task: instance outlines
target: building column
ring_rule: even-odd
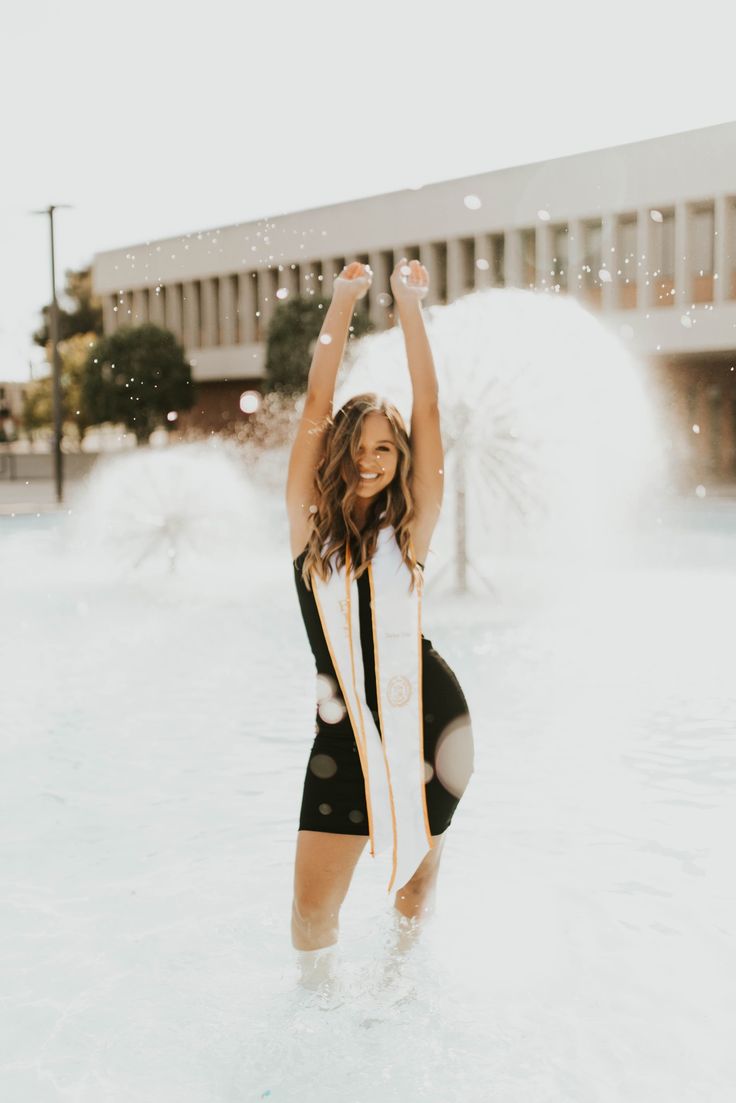
[[[490,234],[475,235],[475,252],[474,283],[477,290],[490,288],[492,284],[492,250]],[[479,267],[479,261],[484,261],[487,267]]]
[[[250,344],[256,342],[256,321],[255,314],[257,307],[257,281],[252,272],[243,272],[238,275],[237,307],[238,319],[237,344]]]
[[[650,208],[647,206],[637,209],[637,249],[635,273],[636,277],[636,310],[648,309],[651,307],[653,298],[653,287],[651,253],[651,227]]]
[[[182,305],[183,319],[183,329],[184,345],[187,350],[200,347],[200,321],[199,298],[199,289],[197,281],[185,281],[183,285],[183,301]]]
[[[334,280],[339,274],[343,265],[339,265],[337,260],[332,258],[323,258],[321,262],[322,268],[321,295],[326,298],[331,299],[333,292]]]
[[[118,316],[114,308],[117,304],[117,296],[108,294],[103,297],[103,330],[106,335],[114,333],[117,327]]]
[[[674,271],[673,275],[675,293],[672,297],[676,307],[686,309],[692,301],[692,288],[690,250],[691,235],[690,230],[690,209],[688,204],[683,201],[675,202],[674,211]]]
[[[117,307],[118,329],[122,326],[132,326],[132,295],[130,292],[122,291],[117,295]]]
[[[568,271],[567,292],[577,298],[582,298],[585,286],[583,267],[585,259],[585,232],[583,220],[572,218],[568,224],[568,254],[567,267]]]
[[[229,346],[237,344],[237,310],[235,285],[236,277],[229,275],[219,277],[219,322],[220,344]]]
[[[314,295],[320,297],[320,283],[317,278],[317,270],[314,261],[305,261],[300,266],[300,285],[299,292],[302,297],[310,298]]]
[[[388,313],[389,307],[384,297],[383,303],[379,302],[380,297],[390,295],[390,272],[384,252],[378,251],[369,254],[369,265],[373,273],[373,281],[370,291],[370,311],[369,316],[377,331],[388,329]]]
[[[422,250],[426,247],[426,256],[431,258],[431,252],[430,245],[421,246],[401,244],[393,249],[396,264],[405,256],[408,262],[413,259],[419,259],[421,263],[426,263],[422,258]],[[419,255],[415,257],[412,254],[418,250]],[[430,261],[426,261],[427,266]]]
[[[522,246],[521,232],[517,229],[504,230],[504,249],[505,287],[521,288],[523,283]]]
[[[257,277],[258,289],[259,333],[260,342],[266,341],[268,327],[276,305],[274,290],[274,276],[271,268],[258,269]]]
[[[285,262],[282,266],[279,275],[279,289],[286,289],[288,293],[285,299],[279,299],[278,302],[287,302],[299,295],[299,282],[297,269],[291,267],[291,262]]]
[[[730,249],[731,213],[728,196],[722,195],[717,195],[714,201],[714,271],[713,294],[714,303],[722,303],[731,297],[731,290],[732,272],[735,265]]]
[[[535,227],[535,286],[537,290],[549,291],[553,284],[552,272],[553,258],[552,229],[547,221],[538,221]]]
[[[166,328],[174,334],[179,342],[183,341],[182,321],[181,284],[173,284],[167,285],[165,289],[165,318],[164,323]]]
[[[447,239],[447,304],[455,301],[465,294],[465,289],[463,281],[463,266],[462,243],[458,238]]]
[[[216,282],[216,278],[211,277],[201,280],[201,293],[202,297],[201,304],[202,347],[211,347],[218,344],[218,328]]]
[[[134,290],[132,296],[132,311],[131,324],[135,326],[141,325],[148,322],[147,298],[147,289],[143,288]]]
[[[148,306],[149,310],[149,318],[150,322],[160,327],[164,327],[164,299],[165,293],[160,285],[155,285],[157,286],[150,289]]]
[[[601,307],[603,311],[613,311],[616,307],[616,300],[618,281],[617,271],[619,266],[616,245],[617,219],[614,212],[606,212],[601,214],[601,261],[602,271],[609,273],[609,278],[601,277]]]

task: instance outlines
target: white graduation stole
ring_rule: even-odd
[[[378,706],[383,741],[365,698],[363,657],[361,648],[358,585],[352,573],[349,546],[346,565],[338,570],[333,558],[333,573],[326,583],[312,570],[310,577],[320,619],[357,744],[364,779],[372,857],[391,850],[392,869],[387,891],[405,886],[433,844],[426,804],[422,698],[421,575],[413,592],[409,590],[411,574],[402,557],[393,525],[379,530],[377,548],[367,569],[372,603],[372,623]]]

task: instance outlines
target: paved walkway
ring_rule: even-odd
[[[57,503],[54,481],[45,479],[20,480],[0,480],[0,516],[56,512],[65,511],[70,508],[69,503],[75,488],[81,481],[76,479],[67,480],[64,489],[64,501]]]
[[[80,453],[64,454],[63,502],[57,502],[52,457],[46,453],[10,453],[3,451],[0,455],[0,516],[56,512],[68,510],[71,499],[87,473],[91,471],[99,456],[94,453]]]

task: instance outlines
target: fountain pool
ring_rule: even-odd
[[[12,1103],[213,1103],[267,1099],[275,1103],[622,1103],[730,1103],[736,1078],[733,853],[736,826],[732,625],[736,619],[736,498],[673,495],[649,476],[658,463],[637,373],[617,345],[571,309],[535,304],[527,297],[476,299],[436,318],[433,340],[447,403],[448,498],[427,567],[423,630],[460,677],[474,721],[475,771],[444,845],[436,913],[405,961],[398,989],[383,983],[392,931],[384,868],[363,854],[341,916],[343,1003],[324,1008],[299,989],[290,933],[292,874],[302,782],[313,734],[314,672],[294,589],[283,499],[286,455],[277,453],[247,476],[228,448],[149,450],[104,467],[69,501],[69,516],[0,519],[0,577],[3,581],[1,806],[2,972],[0,1091]],[[366,343],[347,385],[386,391],[397,381],[397,333]],[[457,519],[452,496],[458,469],[466,480],[468,592],[446,587]]]
[[[210,572],[86,573],[61,517],[1,522],[0,551],[4,584],[2,801],[3,1097],[16,1103],[249,1100],[505,1100],[726,1102],[736,1072],[730,1037],[734,1015],[733,944],[734,731],[736,727],[730,628],[736,614],[736,501],[667,499],[658,506],[617,568],[590,569],[540,603],[505,594],[428,596],[423,629],[461,676],[475,722],[476,769],[445,845],[436,913],[410,961],[415,997],[394,1006],[380,992],[390,908],[380,868],[365,854],[342,912],[343,973],[351,998],[329,1012],[302,1003],[289,938],[291,882],[301,784],[312,733],[314,675],[295,599],[284,523],[274,523],[262,549]],[[495,560],[480,566],[508,578],[520,564]],[[269,493],[254,496],[267,516]]]

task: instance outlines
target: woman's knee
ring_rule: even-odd
[[[438,871],[436,867],[423,872],[417,871],[408,882],[397,891],[397,895],[400,899],[411,900],[415,903],[419,904],[429,899],[435,891]]]
[[[321,895],[308,886],[299,889],[295,889],[292,904],[292,915],[302,925],[326,924],[333,920],[336,925],[339,920],[339,913],[342,901],[330,895]]]
[[[299,949],[312,949],[336,943],[339,937],[339,906],[332,902],[318,900],[310,896],[300,897],[295,896],[292,903],[291,933],[293,946]]]
[[[294,879],[294,909],[300,919],[317,919],[338,913],[349,887],[355,866],[368,838],[299,831]]]

